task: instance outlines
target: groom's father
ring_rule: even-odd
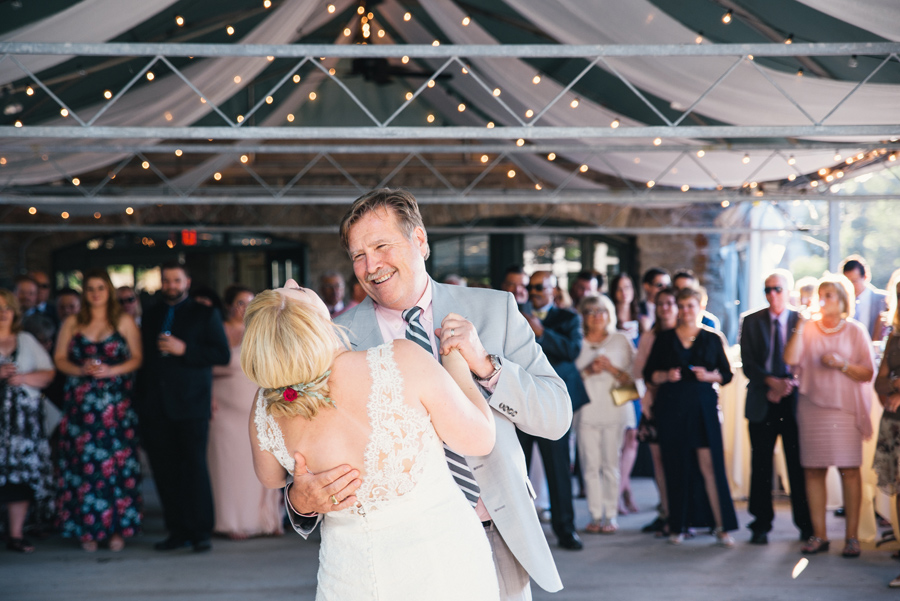
[[[531,329],[518,310],[515,300],[509,293],[439,284],[426,274],[425,261],[429,254],[427,236],[414,196],[403,190],[377,189],[357,199],[341,222],[341,243],[352,259],[355,274],[369,297],[336,320],[349,329],[353,350],[364,350],[389,340],[418,335],[424,347],[426,340],[436,358],[441,350],[458,347],[495,412],[497,434],[494,450],[485,457],[447,457],[458,482],[480,516],[493,549],[502,599],[531,599],[529,576],[542,588],[553,593],[563,587],[533,505],[534,492],[527,478],[525,460],[515,429],[546,439],[558,439],[568,431],[573,416],[567,391],[537,344]],[[356,471],[344,466],[319,475],[310,475],[299,460],[288,496],[293,508],[303,514],[320,513],[349,506],[354,501]],[[298,533],[309,533],[316,521],[292,515]],[[331,494],[340,503],[332,506]]]

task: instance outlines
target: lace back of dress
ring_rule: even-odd
[[[393,357],[393,343],[371,348],[366,354],[372,380],[368,409],[371,432],[365,453],[365,465],[366,475],[357,493],[361,507],[367,511],[413,490],[427,460],[429,449],[433,448],[434,430],[429,428],[430,419],[426,411],[413,409],[404,400],[403,381]]]
[[[293,458],[288,452],[285,445],[283,435],[276,421],[266,410],[266,402],[261,391],[259,390],[254,413],[254,420],[260,449],[272,453],[280,463],[289,473],[293,474],[295,462]]]

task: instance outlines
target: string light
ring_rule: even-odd
[[[698,32],[698,34],[695,38],[695,43],[697,44],[701,44],[703,41],[703,36],[702,32]]]
[[[793,40],[793,35],[792,33],[788,35],[788,36],[784,41],[785,44],[792,44]]]
[[[498,97],[501,95],[501,91],[500,88],[495,88],[492,93],[494,95],[492,96]]]
[[[24,125],[23,124],[21,120],[17,120],[14,124],[15,127],[20,128]]]
[[[385,36],[385,32],[383,29],[379,29],[381,30],[378,30],[377,35],[379,38],[383,38]]]
[[[720,203],[722,207],[722,208],[726,208],[730,206],[730,201],[726,200],[724,200]]]
[[[134,213],[134,209],[131,207],[127,207],[125,210],[125,211],[127,215],[131,215]]]
[[[750,188],[753,189],[757,188],[758,184],[757,182],[751,182],[749,185]]]
[[[701,149],[697,151],[696,156],[699,158],[703,158],[701,157],[705,156],[705,151]]]
[[[244,116],[242,115],[237,115],[236,119],[237,123],[242,123],[244,119]]]
[[[72,183],[75,186],[79,186],[80,184],[81,183],[79,178],[76,177],[71,179]]]
[[[470,17],[467,16],[463,18],[461,23],[462,23],[463,26],[467,26],[469,25],[471,21]]]
[[[7,163],[7,159],[4,157],[0,157],[0,165],[6,165]]]
[[[428,123],[433,123],[435,120],[435,118],[433,114],[428,114],[426,119]]]
[[[652,188],[654,187],[656,183],[654,180],[651,180],[646,183],[647,188]]]
[[[34,215],[38,212],[37,211],[36,207],[33,207],[33,206],[28,209],[29,214]]]
[[[804,73],[803,68],[799,68],[796,74],[798,78],[799,77],[802,77]]]
[[[60,111],[61,116],[65,118],[66,117],[68,117],[69,113],[67,109],[66,108],[62,108]]]
[[[583,164],[579,167],[579,171],[583,173],[585,173],[587,172],[589,168],[587,164]]]
[[[172,121],[173,120],[173,116],[170,111],[166,111],[164,114],[164,118],[168,121]]]
[[[370,21],[374,19],[374,15],[372,12],[368,12],[367,17],[369,21]]]
[[[441,45],[439,40],[435,40],[432,42],[432,46],[436,47]]]
[[[329,68],[328,73],[332,76],[333,76],[337,73],[336,72],[335,68],[331,67],[333,68]]]
[[[750,162],[750,158],[749,154],[745,154],[741,161],[743,164],[747,164]]]
[[[410,12],[406,12],[403,17],[403,20],[408,22],[409,21],[410,21],[412,16]]]
[[[516,141],[516,145],[519,147],[520,147],[524,146],[525,142],[525,140],[520,138]]]
[[[295,84],[299,83],[301,81],[301,77],[299,74],[295,74],[294,76],[293,74],[292,80]]]
[[[365,9],[362,5],[357,8],[357,12],[359,15],[363,15],[365,11]],[[408,12],[407,14],[409,14]]]
[[[219,181],[222,179],[222,174],[219,172],[215,172],[213,176],[214,180]]]
[[[888,158],[889,161],[892,162],[896,161],[896,157],[897,158],[895,153],[892,153]]]
[[[230,36],[234,34],[235,32],[234,28],[232,26],[228,26],[226,29],[226,33]]]
[[[234,83],[236,84],[240,84],[242,80],[242,78],[238,75],[236,75],[233,79]]]
[[[330,13],[334,13],[336,9],[335,5],[333,4],[329,4],[327,7],[327,12]]]
[[[842,160],[842,156],[838,153],[836,153],[833,158],[833,159],[835,162],[839,162]]]
[[[70,215],[68,212],[64,211],[60,214],[63,219],[67,219],[71,216]]]
[[[464,103],[460,103],[457,108],[459,112],[463,112],[466,110],[466,106]]]
[[[487,163],[489,159],[489,155],[485,154],[480,157],[480,161],[483,163]]]
[[[429,80],[427,84],[428,89],[429,88],[433,88],[435,85],[435,81],[433,80]]]
[[[576,96],[570,103],[570,107],[573,108],[573,109],[578,107],[579,103],[579,100]]]
[[[486,126],[489,130],[490,129],[494,128],[495,125],[494,122],[490,121],[486,124]]]
[[[408,91],[405,96],[406,100],[411,100],[413,97],[413,93]]]
[[[461,72],[463,75],[467,75],[468,73],[468,71],[466,67],[463,67],[461,68]]]
[[[271,96],[267,96],[265,100],[265,101],[267,104],[271,104],[274,102],[274,98]]]
[[[681,186],[681,191],[683,192],[687,192],[690,188],[691,187],[687,184],[685,184]]]
[[[345,28],[343,31],[343,35],[348,38],[351,34],[352,33],[350,29],[349,28]]]
[[[815,180],[813,181],[812,181],[810,185],[813,187],[818,187],[819,183],[819,182]]]
[[[180,149],[176,149],[174,154],[175,154],[176,157],[180,157],[183,155],[183,151]]]
[[[617,118],[616,118],[610,123],[610,127],[613,129],[615,129],[619,127],[620,123],[619,119]]]
[[[792,166],[796,163],[796,160],[794,156],[792,155],[791,154],[787,161],[788,164]]]
[[[31,96],[34,94],[34,89],[30,86],[28,86],[25,91],[26,91],[26,95]]]
[[[821,176],[823,176],[827,174],[828,173],[828,169],[824,168],[822,168],[818,170],[818,174]]]
[[[539,183],[535,183],[534,188],[535,186],[535,190],[539,191],[542,190],[542,185]]]
[[[108,100],[112,98],[113,94],[112,93],[110,90],[105,90],[103,94],[104,98]]]
[[[147,170],[150,166],[150,163],[147,161],[143,161],[141,165],[143,169]]]
[[[100,212],[95,212],[93,216],[94,216],[95,219],[100,219],[102,215],[101,214]]]
[[[271,8],[272,4],[271,0],[264,0],[263,5],[265,9]]]
[[[525,113],[526,118],[530,118],[534,115],[534,111],[532,109],[528,109]]]
[[[507,173],[508,178],[512,179],[513,178],[517,175],[516,174],[515,170],[510,169]]]
[[[555,160],[557,156],[555,153],[552,152],[547,155],[547,159],[550,161],[554,161]]]
[[[721,19],[724,25],[725,24],[730,24],[732,20],[733,16],[733,12],[729,9],[722,17]]]
[[[787,179],[792,182],[796,179],[796,174],[790,173]]]
[[[859,153],[856,157],[857,160],[862,160],[865,156],[865,154],[863,153]]]
[[[184,24],[184,18],[181,16],[176,16],[175,21],[178,26],[183,26]]]
[[[146,77],[148,81],[153,81],[155,77],[155,76],[152,71],[148,71],[146,74]]]
[[[653,140],[653,144],[656,146],[662,145],[661,144],[662,140],[660,140],[662,139],[658,137]]]
[[[541,77],[539,73],[535,75],[532,80],[533,84],[537,85],[538,84],[541,82]]]
[[[293,114],[289,114],[286,116],[286,120],[289,122],[293,122],[295,118]]]
[[[310,92],[308,97],[310,101],[315,101],[317,98],[317,96],[316,92]]]
[[[245,154],[240,157],[240,159],[241,163],[245,164],[249,162],[249,158],[248,155]]]

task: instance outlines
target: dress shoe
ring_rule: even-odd
[[[840,507],[834,511],[834,516],[837,517],[845,517],[845,509],[844,507]]]
[[[208,538],[193,542],[193,551],[196,553],[200,553],[209,551],[212,549],[211,540]]]
[[[666,524],[666,520],[663,518],[658,516],[654,521],[642,527],[641,532],[646,533],[657,532],[662,531]]]
[[[768,545],[768,538],[767,533],[763,532],[753,532],[750,539],[750,544],[759,545]]]
[[[154,549],[158,551],[169,551],[183,548],[189,545],[189,541],[171,536],[170,536],[164,540],[154,544]]]
[[[583,550],[583,543],[580,538],[575,532],[562,534],[558,538],[558,543],[561,548],[572,550]]]

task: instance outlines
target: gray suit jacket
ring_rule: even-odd
[[[492,290],[443,285],[433,281],[433,320],[437,327],[450,311],[462,315],[473,323],[487,352],[501,357],[502,369],[495,391],[488,400],[493,409],[496,423],[496,442],[493,451],[487,456],[467,458],[495,526],[514,555],[537,584],[549,593],[561,590],[562,584],[533,503],[534,491],[528,479],[524,455],[515,432],[516,428],[543,438],[558,439],[569,429],[572,418],[571,402],[563,382],[556,374],[536,342],[532,330],[520,313],[511,294]],[[349,329],[353,350],[364,350],[383,343],[371,299],[367,299],[335,320]]]

